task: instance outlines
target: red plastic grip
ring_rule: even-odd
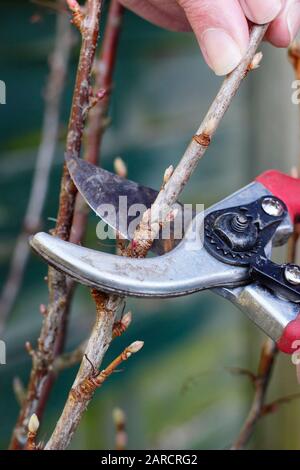
[[[275,196],[282,200],[286,205],[293,223],[300,218],[300,179],[292,177],[275,170],[271,170],[262,174],[256,178],[256,181],[262,184],[266,188]],[[292,354],[300,348],[296,341],[300,342],[300,311],[298,316],[286,326],[281,337],[277,342],[278,347],[283,353]]]
[[[277,342],[277,345],[280,351],[288,354],[292,354],[298,350],[300,346],[300,312],[295,320],[291,321],[285,328],[281,337]]]
[[[262,184],[266,188],[275,196],[282,200],[286,204],[291,218],[293,222],[300,217],[300,179],[291,177],[276,170],[271,170],[262,174],[256,178],[256,181]]]

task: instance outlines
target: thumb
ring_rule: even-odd
[[[195,34],[205,59],[208,64],[214,71],[218,75],[225,75],[232,71],[240,62],[247,49],[249,38],[249,31],[247,21],[238,0],[204,0],[177,0],[179,5],[182,7],[189,22]]]

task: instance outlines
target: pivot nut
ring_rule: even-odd
[[[282,215],[284,211],[284,207],[283,206],[279,200],[273,197],[267,197],[263,199],[262,203],[262,207],[265,213],[269,215],[269,216],[273,216],[278,217]]]
[[[299,286],[300,284],[300,267],[296,265],[292,264],[286,265],[284,273],[286,281],[290,283],[292,285]]]

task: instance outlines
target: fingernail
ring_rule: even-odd
[[[242,0],[242,6],[245,13],[248,19],[256,23],[260,24],[264,24],[269,22],[276,18],[280,12],[283,6],[282,0]]]
[[[300,3],[298,2],[291,5],[288,10],[287,17],[287,23],[290,36],[290,40],[293,41],[293,40],[299,31],[300,27]]]
[[[242,54],[238,45],[228,33],[222,29],[210,28],[203,32],[201,39],[201,44],[204,55],[209,65],[214,71],[219,76],[228,74],[230,72],[239,64],[242,58]]]

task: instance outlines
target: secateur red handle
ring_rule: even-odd
[[[295,178],[275,170],[270,170],[263,173],[255,179],[264,186],[275,196],[282,200],[286,205],[288,209],[291,219],[295,224],[296,220],[300,220],[300,178]]]
[[[262,174],[256,178],[256,181],[260,183],[274,195],[283,201],[286,205],[288,209],[292,222],[300,221],[300,179],[292,177],[275,170],[271,170]],[[281,337],[277,342],[278,348],[283,352],[290,354],[296,351],[299,347],[295,342],[300,340],[300,311],[298,316],[286,326]]]

